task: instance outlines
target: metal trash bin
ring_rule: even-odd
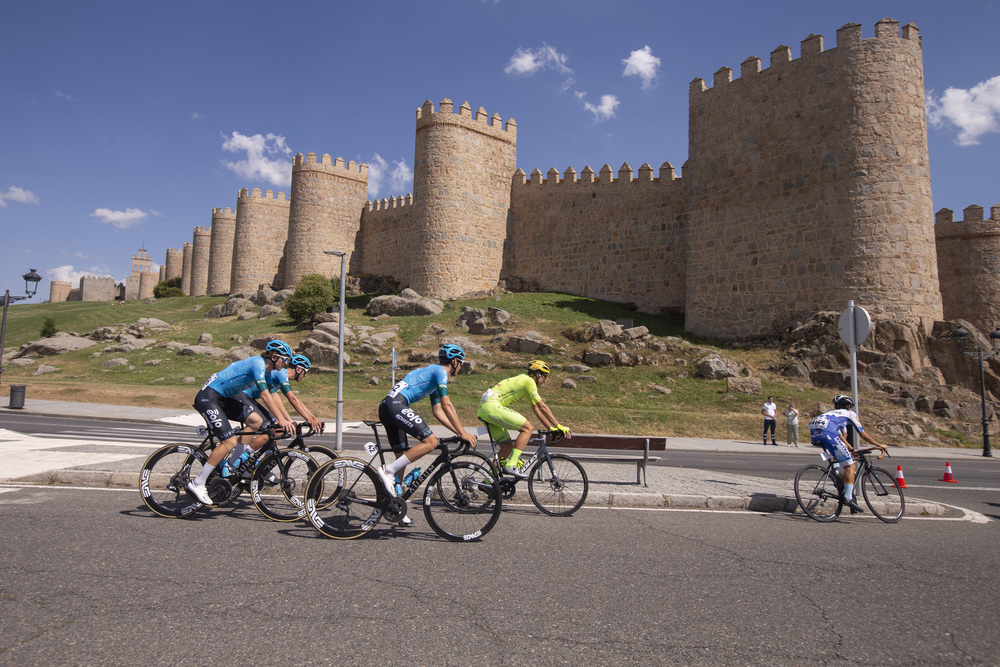
[[[26,386],[24,385],[10,385],[9,402],[9,408],[14,409],[22,409],[24,406]]]

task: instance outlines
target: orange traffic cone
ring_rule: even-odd
[[[946,462],[946,470],[943,478],[938,481],[952,483],[957,483],[957,480],[953,476],[952,469],[949,462]]]
[[[902,470],[901,465],[897,465],[897,470],[895,476],[895,481],[898,488],[906,489],[907,488]]]

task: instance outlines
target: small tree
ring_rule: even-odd
[[[334,304],[335,297],[330,280],[319,274],[308,274],[302,278],[292,295],[285,301],[284,308],[293,321],[299,323],[306,322],[315,314],[323,312]]]
[[[58,330],[55,321],[52,317],[45,317],[40,332],[40,336],[44,338],[48,338],[54,335]]]
[[[183,296],[183,292],[181,289],[181,277],[177,277],[159,282],[153,289],[153,296],[158,299],[177,296]]]

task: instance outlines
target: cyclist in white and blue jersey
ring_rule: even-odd
[[[439,363],[413,370],[397,383],[379,405],[378,418],[385,428],[389,444],[397,457],[394,461],[376,469],[389,494],[395,497],[396,474],[401,476],[406,467],[437,447],[438,441],[430,427],[412,408],[412,404],[426,397],[430,397],[433,414],[443,425],[475,448],[476,437],[466,432],[448,395],[448,379],[456,375],[465,357],[464,351],[458,345],[446,344],[439,349]],[[419,439],[419,444],[408,449],[407,434]]]
[[[209,428],[220,442],[212,451],[198,476],[187,484],[188,491],[200,502],[207,505],[213,504],[206,488],[208,477],[237,444],[236,430],[228,420],[241,421],[256,431],[263,423],[263,417],[235,396],[245,388],[255,384],[260,390],[265,406],[274,414],[279,414],[274,406],[278,399],[267,390],[266,376],[269,371],[282,369],[292,355],[292,349],[281,340],[272,340],[266,345],[264,354],[233,363],[225,369],[211,376],[195,397],[194,407],[204,418]],[[277,418],[278,427],[283,430],[291,430],[294,426],[289,419]]]
[[[833,398],[834,410],[818,416],[811,421],[809,427],[812,444],[823,447],[842,467],[844,484],[843,501],[855,513],[863,511],[854,500],[855,464],[852,456],[853,446],[848,440],[848,426],[853,427],[865,441],[882,450],[878,458],[882,458],[887,451],[886,447],[880,444],[865,431],[859,421],[857,414],[850,409],[855,405],[849,396],[838,394]]]

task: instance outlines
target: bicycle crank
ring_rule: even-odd
[[[407,513],[407,508],[406,503],[402,498],[392,497],[388,499],[384,513],[385,519],[390,522],[394,522],[403,518]]]
[[[216,477],[209,480],[207,484],[207,492],[212,501],[217,504],[224,502],[229,499],[233,489],[229,481],[220,477]]]

